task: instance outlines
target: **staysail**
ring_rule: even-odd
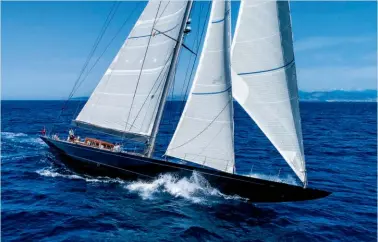
[[[74,122],[78,127],[87,127],[111,134],[133,138],[146,139],[150,136],[156,116],[157,108],[172,58],[173,52],[183,19],[187,1],[170,1],[150,0],[122,47]]]
[[[276,148],[304,184],[306,185],[307,181],[302,136],[301,122],[299,110],[297,81],[293,47],[290,12],[288,1],[254,1],[242,0],[232,47],[232,63],[233,93],[234,97],[246,111]]]
[[[222,0],[213,0],[208,26],[203,48],[198,67],[188,99],[182,115],[176,130],[167,150],[166,155],[189,161],[220,170],[232,173],[234,169],[233,115],[232,95],[231,88],[230,57],[230,44],[231,40],[230,23],[230,2]]]

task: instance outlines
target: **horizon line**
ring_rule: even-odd
[[[16,98],[4,98],[6,99],[1,98],[0,100],[3,101],[66,101],[69,99],[65,98],[38,98],[26,98],[18,97]],[[331,90],[315,90],[309,91],[299,90],[299,92],[310,93],[321,92],[325,93],[330,92],[340,91],[345,92],[364,92],[373,91],[377,93],[378,95],[378,89],[369,89],[353,90],[333,89]],[[184,100],[186,100],[181,98],[187,96],[185,95],[174,95],[173,98],[169,98],[168,100],[178,100],[176,99]],[[81,101],[78,99],[87,99],[91,96],[82,96],[78,97],[75,97],[68,100],[75,101]]]

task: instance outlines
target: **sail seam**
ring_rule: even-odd
[[[230,100],[225,106],[212,121],[212,122],[208,124],[205,128],[196,135],[183,143],[182,144],[175,147],[171,147],[171,148],[168,147],[167,151],[170,151],[181,147],[185,145],[186,145],[192,141],[197,138],[209,128],[223,112],[227,107],[231,103],[232,104]]]
[[[231,86],[226,89],[222,91],[214,92],[193,92],[192,95],[210,95],[223,93],[229,91],[231,88]]]
[[[117,69],[119,70],[113,69],[108,69],[108,71],[106,72],[112,72],[114,74],[126,74],[126,75],[135,73],[140,74],[137,72],[140,72],[140,69],[127,70]],[[141,71],[147,74],[150,73],[152,74],[155,74],[155,72],[159,71],[167,66],[164,66],[166,65],[158,67],[156,68],[144,69]],[[109,75],[108,73],[105,73],[105,75]]]
[[[224,21],[226,19],[224,18],[219,20],[213,21],[211,22],[213,23],[219,23]]]
[[[218,123],[224,123],[228,124],[226,123],[232,123],[229,121],[216,121],[208,119],[194,118],[196,117],[186,116],[185,114],[185,118],[187,118],[197,120],[209,122]]]
[[[291,30],[291,25],[288,25],[285,27],[280,31],[273,33],[272,35],[266,36],[259,38],[252,39],[243,41],[236,41],[235,39],[235,43],[241,44],[242,43],[250,43],[259,41],[269,39],[278,35],[280,35],[284,32],[290,30]]]
[[[180,14],[185,8],[184,6],[183,8],[182,8],[176,12],[166,16],[162,17],[161,18],[162,13],[159,18],[160,23],[164,23],[169,22],[170,18],[171,18],[176,15]],[[136,26],[151,24],[154,22],[154,19],[150,19],[148,20],[139,20],[136,24]],[[165,6],[167,7],[167,5],[171,2],[167,2],[169,3]],[[163,13],[165,10],[165,9],[161,12]]]
[[[219,20],[212,21],[211,23],[219,23],[224,21],[227,17],[230,11],[231,10],[227,10],[224,14],[224,18]]]
[[[289,62],[289,63],[279,67],[271,69],[266,70],[262,70],[253,72],[247,72],[239,73],[236,75],[247,75],[256,74],[269,72],[274,71],[285,68],[293,64],[295,60],[294,58],[293,60]]]
[[[143,133],[139,133],[124,131],[117,129],[108,128],[104,126],[96,125],[95,125],[82,121],[75,119],[77,120],[73,120],[73,126],[74,124],[77,128],[78,127],[93,131],[93,128],[97,128],[96,129],[95,131],[111,135],[117,136],[128,134],[130,139],[138,140],[137,139],[147,140],[149,136],[148,135],[148,134]]]
[[[130,96],[134,94],[135,93],[120,93],[104,92],[98,92],[98,94],[110,95],[121,96]],[[149,94],[137,94],[134,96],[149,96]],[[103,106],[105,106],[104,104]]]
[[[143,48],[147,46],[144,44],[136,45],[138,44],[132,45],[131,45],[128,43],[121,47],[126,50],[127,49],[133,49],[131,50],[141,48]],[[161,46],[166,44],[170,42],[170,40],[168,37],[167,41],[155,43],[150,44],[150,46],[156,47],[157,46]]]
[[[155,27],[158,20],[159,19],[156,19],[160,10],[161,5],[161,1],[158,6],[158,7],[152,27],[148,41],[146,51],[145,49],[143,61],[141,64],[140,72],[138,76],[138,77],[134,91],[134,95],[132,99],[130,107],[125,124],[125,132],[127,128],[127,126],[129,123],[129,121],[130,115],[132,111],[135,98],[135,95],[138,89],[142,73],[146,60],[148,54],[149,46],[151,42],[151,35],[152,37],[154,27]],[[130,126],[129,130],[131,130],[132,126]]]

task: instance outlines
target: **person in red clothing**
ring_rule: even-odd
[[[46,130],[44,126],[43,129],[41,131],[42,136],[45,136],[46,134]]]

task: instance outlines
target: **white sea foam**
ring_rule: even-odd
[[[216,197],[225,199],[240,200],[247,200],[236,195],[230,196],[223,194],[218,190],[210,186],[207,180],[194,171],[190,178],[182,177],[182,178],[169,174],[164,174],[151,181],[143,181],[141,180],[133,182],[126,182],[120,179],[115,179],[107,177],[91,177],[83,175],[74,174],[68,170],[60,171],[52,167],[37,170],[36,173],[45,177],[56,177],[75,180],[84,180],[91,183],[115,183],[122,184],[130,192],[136,193],[144,199],[155,199],[159,194],[166,193],[178,198],[183,198],[195,203],[204,203],[208,197]]]
[[[87,182],[92,182],[97,183],[95,182],[102,183],[117,183],[122,184],[126,183],[122,180],[117,178],[101,177],[97,177],[95,178],[87,176],[82,176],[75,174],[64,174],[50,167],[51,168],[47,168],[41,169],[36,171],[36,173],[42,176],[49,177],[60,177],[69,179],[80,180],[84,180]]]
[[[1,154],[1,159],[9,161],[12,160],[19,160],[29,158],[38,157],[41,155],[38,153],[25,153],[21,154]]]
[[[153,180],[148,182],[146,181],[140,181],[132,182],[124,187],[132,192],[139,194],[143,199],[154,199],[156,194],[163,193],[167,193],[173,196],[182,198],[187,199],[195,203],[200,203],[205,201],[206,197],[213,196],[221,197],[225,199],[242,199],[238,196],[228,196],[223,194],[218,190],[210,186],[207,180],[205,179],[196,172],[193,173],[190,178],[183,177],[183,178],[178,177],[171,174],[164,174]]]
[[[17,143],[29,144],[35,146],[44,146],[46,145],[40,138],[33,135],[34,136],[30,136],[24,133],[19,133],[5,132],[1,132],[1,138],[5,141],[9,141]]]
[[[12,139],[16,137],[23,137],[27,136],[27,134],[21,133],[4,132],[3,132],[1,132],[1,137],[4,138],[8,139]]]

